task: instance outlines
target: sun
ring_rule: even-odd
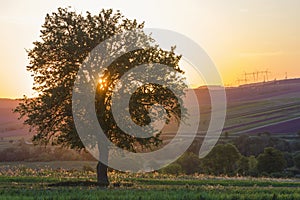
[[[98,81],[98,85],[99,83],[100,85],[104,83],[105,83],[105,79],[100,78]]]
[[[106,79],[100,78],[98,81],[98,86],[100,90],[101,88],[101,90],[105,88],[107,86],[107,82]]]

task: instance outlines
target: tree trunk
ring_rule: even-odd
[[[99,155],[101,158],[97,165],[97,182],[99,186],[105,187],[109,185],[109,182],[107,174],[108,166],[105,164],[103,163],[108,163],[108,157],[109,153],[107,144],[105,143],[101,143],[101,141],[99,145],[98,143]]]
[[[97,165],[97,182],[99,186],[107,187],[109,184],[108,176],[107,175],[107,171],[108,167],[106,165],[99,161]]]

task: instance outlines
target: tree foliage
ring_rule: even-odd
[[[47,15],[41,31],[40,40],[33,43],[34,47],[27,52],[30,62],[27,68],[35,80],[33,88],[38,96],[30,99],[25,96],[23,100],[15,110],[21,117],[25,117],[25,124],[28,124],[35,133],[33,140],[35,144],[52,145],[58,145],[75,149],[83,149],[84,145],[77,134],[72,113],[72,92],[77,74],[84,60],[89,58],[91,51],[99,44],[107,39],[127,31],[139,31],[143,37],[130,41],[132,43],[146,43],[146,47],[127,52],[114,60],[105,70],[102,78],[105,82],[99,83],[96,89],[94,99],[97,117],[100,125],[109,140],[120,147],[134,152],[141,149],[159,145],[161,141],[158,134],[148,138],[138,138],[125,133],[116,123],[112,113],[112,94],[117,81],[128,71],[138,65],[159,63],[167,66],[179,73],[184,73],[178,66],[180,56],[176,55],[173,47],[169,52],[158,47],[151,37],[146,35],[143,31],[144,24],[124,18],[119,11],[103,10],[96,16],[88,12],[84,16],[60,7],[57,12]],[[129,107],[131,119],[123,119],[133,121],[140,126],[148,125],[150,121],[149,116],[149,106],[159,104],[163,106],[169,118],[181,119],[183,115],[180,100],[166,86],[150,83],[139,87],[132,96]],[[181,90],[186,86],[180,77],[166,73],[160,73],[157,79],[176,83]],[[99,161],[97,168],[98,183],[102,181],[103,185],[108,185],[107,172],[107,166]],[[123,41],[106,45],[106,48],[113,49],[117,47],[122,48]],[[100,70],[97,66],[93,66],[94,71]],[[90,80],[94,75],[88,74]],[[104,158],[109,155],[101,154]],[[135,79],[129,79],[134,83]],[[183,89],[180,95],[184,95]]]
[[[242,135],[235,139],[234,143],[239,150],[242,155],[249,156],[253,155],[257,156],[265,151],[263,150],[267,147],[272,147],[281,151],[291,151],[290,143],[281,138],[273,137],[268,134],[267,133],[267,132],[260,136],[254,136]]]
[[[238,162],[241,156],[239,152],[235,146],[231,144],[226,144],[224,145],[219,145],[215,146],[212,150],[203,160],[203,166],[204,170],[208,172],[216,175],[225,174],[234,174],[238,167]]]
[[[180,156],[176,162],[177,163],[181,166],[184,173],[188,174],[192,174],[200,171],[200,167],[201,161],[197,155],[191,152],[185,152],[181,157]]]
[[[267,147],[262,154],[259,155],[257,159],[258,161],[257,167],[259,172],[271,173],[276,172],[282,172],[283,170],[286,166],[286,161],[282,152],[278,150],[271,147]]]
[[[294,159],[295,166],[299,169],[300,169],[300,152],[296,153],[293,159]]]
[[[241,156],[241,157],[238,162],[238,170],[237,170],[239,174],[244,175],[244,176],[249,174],[250,166],[249,162],[249,158],[244,156]]]
[[[37,133],[32,140],[38,144],[43,144],[60,145],[77,149],[85,148],[77,135],[72,115],[72,91],[77,73],[84,60],[88,55],[90,51],[103,41],[116,34],[129,30],[143,30],[144,23],[139,24],[136,20],[130,20],[123,17],[119,11],[115,12],[111,10],[103,10],[97,15],[93,15],[88,12],[84,15],[73,12],[63,8],[59,8],[58,11],[47,15],[41,31],[40,40],[33,43],[35,47],[27,52],[31,63],[26,67],[34,79],[34,84],[33,88],[38,96],[34,98],[29,98],[25,97],[15,111],[20,113],[21,117],[25,117],[25,124],[27,124]],[[111,141],[115,142],[119,146],[134,151],[134,144],[138,143],[142,146],[148,147],[152,144],[157,145],[159,142],[158,138],[140,139],[131,137],[120,130],[113,119],[111,112],[111,99],[112,89],[116,80],[120,78],[123,74],[134,66],[146,63],[159,63],[167,65],[172,68],[181,73],[178,64],[180,56],[175,55],[174,50],[168,51],[164,51],[154,44],[152,39],[148,37],[151,48],[147,49],[139,49],[133,52],[128,53],[115,60],[108,68],[106,75],[107,82],[103,90],[98,90],[95,101],[99,121]],[[133,118],[137,124],[142,125],[149,123],[147,106],[157,103],[164,104],[170,115],[180,117],[181,113],[178,105],[168,108],[168,102],[170,99],[175,100],[175,104],[178,102],[172,93],[164,87],[158,85],[151,84],[141,87],[140,89],[132,99],[131,110]]]

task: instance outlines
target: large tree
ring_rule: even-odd
[[[257,168],[260,173],[266,172],[264,173],[282,172],[286,166],[287,165],[286,161],[282,152],[276,149],[271,147],[266,147],[268,148],[265,148],[263,153],[258,156],[257,161],[258,161]]]
[[[209,154],[202,160],[203,164],[204,170],[215,175],[226,174],[232,175],[236,170],[238,166],[238,161],[240,160],[241,156],[239,152],[235,146],[231,144],[227,144],[223,145],[219,145],[215,146]]]
[[[36,133],[33,138],[34,144],[57,145],[80,150],[85,148],[76,131],[72,111],[72,92],[77,73],[82,64],[89,54],[98,44],[115,35],[129,30],[143,30],[143,23],[139,24],[134,20],[125,19],[119,11],[103,10],[97,15],[92,15],[88,12],[84,15],[73,12],[60,7],[57,12],[47,15],[41,31],[40,40],[33,43],[34,47],[28,51],[30,63],[27,69],[32,75],[34,79],[34,84],[33,88],[38,96],[31,98],[25,97],[15,111],[20,113],[20,117],[25,117],[25,121]],[[116,123],[113,117],[111,107],[111,97],[116,81],[129,70],[138,65],[149,63],[158,63],[166,65],[182,74],[178,64],[180,57],[175,54],[173,48],[169,51],[161,50],[150,37],[145,36],[150,47],[146,49],[138,49],[127,53],[117,59],[109,66],[104,74],[105,84],[100,82],[95,95],[95,104],[98,120],[106,135],[113,143],[122,148],[133,152],[146,147],[151,147],[159,145],[161,141],[158,134],[148,138],[142,138],[134,137],[123,132]],[[162,104],[166,110],[169,118],[173,117],[180,119],[183,115],[179,99],[168,89],[161,85],[150,83],[138,88],[130,100],[130,112],[132,120],[140,126],[150,124],[148,105]],[[97,168],[97,176],[99,184],[105,185],[109,184],[107,176],[107,166],[99,161]],[[177,76],[162,74],[162,78],[172,82],[181,81]],[[184,87],[182,82],[177,86]]]

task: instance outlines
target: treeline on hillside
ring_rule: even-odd
[[[273,137],[268,134],[261,134],[257,136],[251,136],[243,135],[227,143],[221,140],[205,158],[199,159],[197,152],[193,153],[192,149],[183,154],[179,159],[158,171],[168,174],[191,174],[198,173],[216,175],[223,175],[234,176],[238,175],[245,176],[256,176],[287,177],[292,177],[296,175],[300,176],[300,138],[294,141],[287,142],[283,139]],[[30,145],[26,144],[23,139],[15,144],[7,148],[0,151],[0,162],[25,161],[71,161],[82,160],[93,161],[94,159],[90,154],[84,151],[78,152],[73,150],[56,147],[46,147]]]
[[[272,147],[266,147],[263,152],[256,157],[254,156],[243,156],[233,144],[219,144],[213,148],[213,149],[205,158],[201,159],[195,154],[192,152],[185,152],[178,160],[159,171],[163,173],[172,174],[179,174],[183,173],[187,174],[202,173],[200,174],[223,175],[234,176],[238,175],[243,176],[251,176],[258,177],[256,176],[285,177],[292,177],[300,173],[300,151],[293,154],[285,152],[282,152]]]
[[[249,136],[245,135],[241,136],[227,144],[221,141],[205,158],[199,159],[197,155],[191,151],[184,154],[178,160],[166,167],[160,170],[162,173],[175,174],[184,173],[186,174],[201,173],[216,175],[220,175],[237,176],[235,175],[248,176],[291,177],[300,175],[300,138],[295,141],[287,142],[286,140],[270,136],[270,134],[264,133],[257,136]]]
[[[272,147],[283,152],[291,152],[289,153],[300,151],[300,135],[297,135],[299,136],[292,139],[294,140],[289,140],[274,136],[271,134],[267,132],[263,133],[260,133],[256,135],[248,136],[250,135],[242,135],[232,141],[238,149],[242,155],[249,156],[253,155],[257,156],[263,152],[266,147]]]

